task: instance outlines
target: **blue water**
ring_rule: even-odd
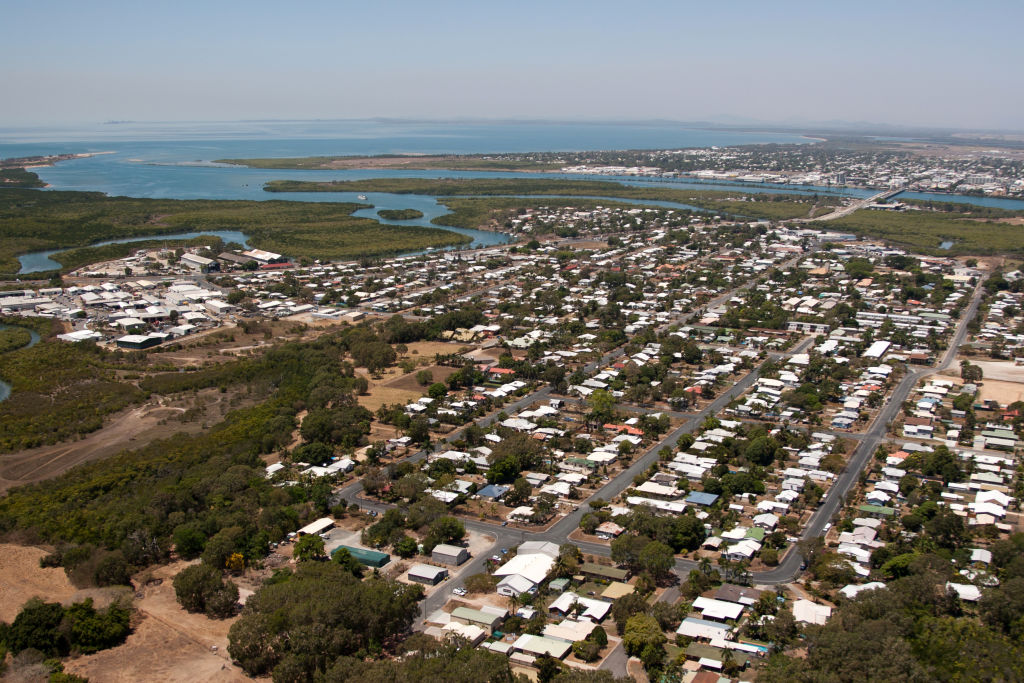
[[[223,230],[225,231],[210,231],[188,232],[137,237],[113,239],[97,242],[88,246],[102,246],[110,244],[128,243],[145,241],[154,239],[171,240],[187,240],[202,236],[218,236],[225,242],[237,242],[248,249],[248,236],[239,231]],[[43,271],[60,269],[62,265],[49,257],[67,249],[50,250],[25,254],[18,257],[21,267],[18,274],[24,274]]]
[[[35,171],[55,190],[99,191],[112,196],[187,199],[229,199],[311,201],[319,202],[358,201],[355,193],[267,193],[261,188],[272,179],[319,180],[353,180],[395,177],[439,178],[538,177],[618,181],[634,185],[656,185],[681,189],[774,193],[825,194],[865,197],[874,193],[868,190],[806,186],[562,174],[385,170],[307,171],[249,169],[210,163],[219,158],[299,157],[321,155],[368,155],[392,153],[471,153],[627,149],[673,149],[744,144],[811,142],[798,135],[693,128],[675,124],[642,124],[490,122],[449,123],[369,120],[346,121],[105,124],[68,128],[0,128],[0,158],[63,153],[104,153]],[[431,226],[431,219],[449,212],[432,197],[371,192],[367,201],[375,206],[355,215],[379,220],[376,210],[413,208],[425,213],[422,218],[394,224]],[[905,195],[1002,207],[1007,201],[1024,208],[1022,201],[909,193]],[[510,238],[502,233],[446,228],[473,237],[472,248],[504,243]],[[20,272],[55,268],[49,252],[26,255],[32,268]]]
[[[904,199],[912,199],[929,201],[970,204],[979,206],[1012,210],[1024,210],[1024,200],[1002,198],[997,197],[974,196],[939,193],[909,192],[900,193],[894,197],[895,200]]]
[[[4,401],[10,396],[11,390],[11,385],[0,379],[0,401]],[[26,329],[30,334],[30,342],[25,346],[22,349],[30,348],[40,341],[40,335],[33,330],[26,328],[19,328],[22,329]],[[13,326],[4,324],[0,324],[0,330],[9,329],[19,329],[18,326]]]

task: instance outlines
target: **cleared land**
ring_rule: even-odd
[[[10,544],[0,544],[0,621],[11,623],[26,601],[37,596],[50,601],[64,601],[73,597],[77,589],[71,584],[62,568],[40,568],[39,560],[49,553],[46,549]]]
[[[1017,401],[1024,401],[1024,383],[985,379],[979,389],[979,398],[982,400],[994,400],[1003,405],[1007,405]]]
[[[134,602],[143,618],[123,645],[94,654],[70,660],[66,665],[66,670],[91,680],[125,682],[145,680],[190,682],[197,681],[235,682],[252,680],[231,664],[227,649],[227,633],[235,619],[213,620],[202,615],[185,612],[176,602],[172,582],[173,576],[189,564],[184,561],[158,568],[152,575],[161,582],[141,587],[142,597]]]

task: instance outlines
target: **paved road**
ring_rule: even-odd
[[[979,284],[939,366],[910,370],[894,391],[867,432],[857,436],[859,443],[845,469],[837,478],[824,502],[812,515],[801,535],[802,539],[822,536],[826,525],[837,512],[887,433],[889,425],[898,414],[911,391],[923,377],[945,370],[952,364],[967,334],[967,323],[977,313],[982,291]],[[490,556],[505,548],[512,548],[526,540],[548,541],[558,544],[568,542],[568,535],[577,528],[588,507],[584,502],[545,531],[530,531],[472,520],[464,520],[465,527],[473,532],[486,534],[495,538],[492,549],[470,559],[457,578],[442,585],[424,601],[421,613],[425,616],[442,607],[450,598],[453,588],[464,586],[464,578],[482,572]],[[684,434],[694,431],[706,416],[718,412],[755,382],[766,359],[735,385],[651,447],[625,470],[594,493],[590,498],[612,499],[632,484],[633,477],[647,469],[663,447],[673,448]],[[792,547],[777,568],[751,575],[752,582],[761,585],[775,585],[789,583],[799,576],[801,557]],[[362,508],[382,512],[392,505],[357,498],[362,482],[356,481],[340,490],[337,496],[351,502],[357,502]],[[546,387],[505,406],[502,410],[511,414],[551,395],[551,387]],[[607,556],[611,550],[605,544],[573,540],[583,553]],[[617,349],[588,365],[586,371],[590,374],[623,354],[622,349]],[[621,652],[607,661],[604,666],[620,675],[625,672],[625,654]],[[695,561],[677,558],[675,568],[682,576],[698,566]],[[795,354],[806,350],[814,339],[809,336],[789,352]],[[482,426],[491,425],[500,410],[476,422]],[[450,442],[458,438],[462,430],[457,430],[445,437],[442,442]],[[411,462],[426,458],[427,450],[411,456]],[[722,301],[735,293],[730,292],[716,298]]]
[[[866,208],[870,205],[877,202],[883,202],[895,195],[905,191],[902,189],[896,190],[887,190],[876,194],[867,198],[853,202],[832,212],[813,219],[811,218],[795,219],[786,222],[801,223],[823,221],[829,221],[847,216],[856,211]]]

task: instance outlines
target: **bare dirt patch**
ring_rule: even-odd
[[[172,582],[173,576],[190,563],[178,562],[155,570],[152,577],[163,580],[158,585],[150,584],[140,589],[143,596],[134,602],[141,619],[123,645],[92,655],[71,660],[66,666],[67,671],[98,681],[138,681],[142,680],[165,681],[251,681],[240,669],[231,665],[227,649],[227,633],[234,620],[211,620],[202,615],[186,613],[176,602]]]
[[[62,568],[40,568],[39,559],[48,554],[47,550],[36,547],[21,546],[10,544],[0,544],[0,621],[11,623],[23,604],[30,599],[37,596],[45,600],[62,602],[71,599],[76,593],[76,588],[71,584]]]
[[[471,347],[471,345],[447,342],[436,342],[423,341],[411,343],[407,345],[408,351],[408,355],[414,356],[418,355],[433,358],[433,356],[438,354],[443,355],[456,354],[462,352]]]
[[[1016,401],[1020,401],[1024,400],[1024,383],[985,379],[979,388],[979,398],[982,400],[994,400],[1003,405],[1008,405]]]
[[[432,378],[432,382],[446,382],[447,379],[459,369],[447,366],[431,365],[415,372],[407,374],[387,382],[385,386],[392,389],[400,389],[415,392],[422,394],[427,388],[417,382],[417,374],[421,371],[427,371],[431,373]]]
[[[971,363],[980,367],[983,372],[984,382],[991,380],[996,380],[1010,382],[1024,383],[1024,366],[1019,366],[1010,361],[976,360],[971,359]]]
[[[179,434],[196,434],[204,428],[204,422],[215,423],[232,408],[253,403],[248,398],[237,405],[229,405],[232,393],[222,394],[214,388],[185,399],[156,401],[122,411],[114,415],[105,427],[78,440],[56,444],[0,455],[0,493],[16,486],[33,483],[54,477],[80,464],[109,457],[129,448],[140,448],[155,440]]]

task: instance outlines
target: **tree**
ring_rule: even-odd
[[[506,493],[505,502],[510,506],[516,506],[521,505],[527,501],[532,494],[532,487],[528,481],[522,477],[518,477],[513,481],[511,489]]]
[[[630,533],[623,533],[611,542],[610,546],[612,559],[617,563],[622,564],[626,564],[632,567],[638,567],[641,551],[652,541],[645,536],[641,536]]]
[[[296,541],[293,554],[295,559],[300,562],[325,560],[326,556],[324,540],[320,536],[313,534],[305,534]]]
[[[628,619],[622,641],[628,655],[640,657],[646,648],[650,646],[657,648],[661,648],[667,640],[658,623],[652,616],[645,614],[638,614]]]
[[[347,548],[342,547],[335,550],[332,555],[332,562],[336,565],[340,566],[344,571],[357,578],[361,578],[364,572],[364,567],[350,552]]]
[[[402,539],[396,543],[395,543],[393,547],[396,554],[403,558],[409,558],[416,554],[418,549],[418,545],[414,539],[407,535],[403,535]]]
[[[538,669],[538,679],[539,683],[550,683],[562,670],[562,666],[559,661],[549,655],[545,654],[537,658],[534,663],[535,667]]]
[[[188,559],[193,559],[201,554],[206,544],[206,536],[195,524],[185,524],[177,527],[174,532],[172,538],[176,551],[181,558]]]
[[[615,400],[611,393],[602,389],[597,389],[588,397],[587,401],[591,409],[589,419],[595,422],[602,423],[606,423],[612,421],[614,417],[614,412]]]
[[[177,600],[186,611],[203,613],[210,617],[223,618],[233,615],[238,598],[238,588],[233,582],[224,580],[220,571],[204,563],[187,567],[175,576],[173,583]]]
[[[644,546],[639,555],[638,560],[639,565],[653,576],[656,581],[660,581],[671,575],[671,571],[674,564],[674,554],[672,548],[658,541],[652,541]]]
[[[340,657],[363,659],[371,652],[408,634],[418,612],[424,589],[419,585],[407,585],[377,577],[361,581],[333,562],[300,564],[295,574],[280,583],[266,584],[248,599],[241,616],[230,628],[228,652],[250,676],[273,675],[276,680],[315,680]]]

